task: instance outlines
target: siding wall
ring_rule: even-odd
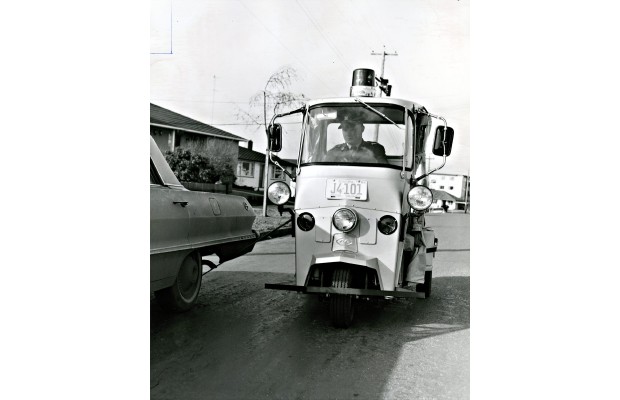
[[[166,151],[171,149],[171,130],[169,129],[150,126],[150,134],[153,138],[161,152],[164,153]]]
[[[447,175],[431,174],[429,178],[429,188],[440,190],[444,191],[458,198],[465,198],[465,184],[466,180],[465,176],[461,175]]]
[[[237,180],[236,178],[235,184],[241,186],[247,186],[251,187],[255,189],[264,189],[258,187],[260,180],[260,166],[265,164],[260,162],[254,162],[254,177],[245,177],[237,175]],[[290,186],[290,178],[284,174],[283,179],[276,179],[272,178],[273,168],[280,169],[271,163],[269,166],[270,169],[268,179],[267,187],[272,183],[276,181],[282,181],[286,183]],[[288,166],[284,168],[292,174],[294,169]],[[245,160],[239,160],[239,162],[243,162]]]
[[[257,162],[253,162],[254,168],[253,176],[240,176],[237,172],[239,170],[236,170],[237,179],[236,178],[235,184],[241,186],[247,186],[256,189],[258,188],[259,181],[260,167],[261,163]],[[238,160],[238,163],[243,162],[249,162],[242,160]]]

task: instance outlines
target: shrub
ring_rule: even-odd
[[[193,153],[189,150],[178,148],[173,151],[166,151],[165,157],[172,170],[180,181],[203,183],[214,183],[219,181],[226,182],[231,182],[235,180],[234,170],[230,161],[221,159],[211,160],[207,157],[198,153]]]

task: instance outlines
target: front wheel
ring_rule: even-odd
[[[155,292],[156,299],[162,308],[171,311],[181,312],[186,311],[192,308],[196,302],[200,290],[202,278],[201,256],[197,251],[188,255],[183,261],[179,269],[176,280],[172,286]]]
[[[352,296],[348,295],[341,295],[337,294],[331,297],[330,306],[330,314],[333,325],[340,328],[348,328],[352,324],[354,316],[354,300]],[[351,271],[347,268],[343,269],[336,269],[333,274],[332,279],[332,287],[337,288],[347,288],[351,286],[352,276]]]

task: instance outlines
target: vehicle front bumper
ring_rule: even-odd
[[[392,291],[371,289],[343,288],[325,287],[305,286],[301,286],[286,284],[274,284],[266,283],[264,288],[268,289],[292,291],[308,294],[332,294],[351,295],[363,297],[391,297],[424,298],[424,293],[419,293],[411,290],[398,288]]]

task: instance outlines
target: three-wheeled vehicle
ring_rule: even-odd
[[[425,298],[430,296],[433,257],[438,243],[431,228],[425,226],[424,215],[433,201],[431,190],[423,184],[428,175],[444,166],[451,149],[454,132],[442,117],[431,114],[421,105],[409,100],[375,96],[374,71],[366,69],[354,70],[350,97],[313,100],[292,112],[275,115],[267,129],[270,153],[281,151],[282,129],[275,119],[298,112],[303,114],[301,141],[293,187],[295,194],[284,182],[275,182],[268,189],[269,200],[291,214],[295,239],[295,284],[266,283],[265,288],[315,294],[329,299],[332,323],[338,327],[349,327],[353,321],[356,299],[414,297]],[[427,172],[425,149],[434,117],[444,122],[436,128],[432,150],[433,154],[444,157],[442,166]],[[294,195],[294,209],[287,209],[283,206]]]

